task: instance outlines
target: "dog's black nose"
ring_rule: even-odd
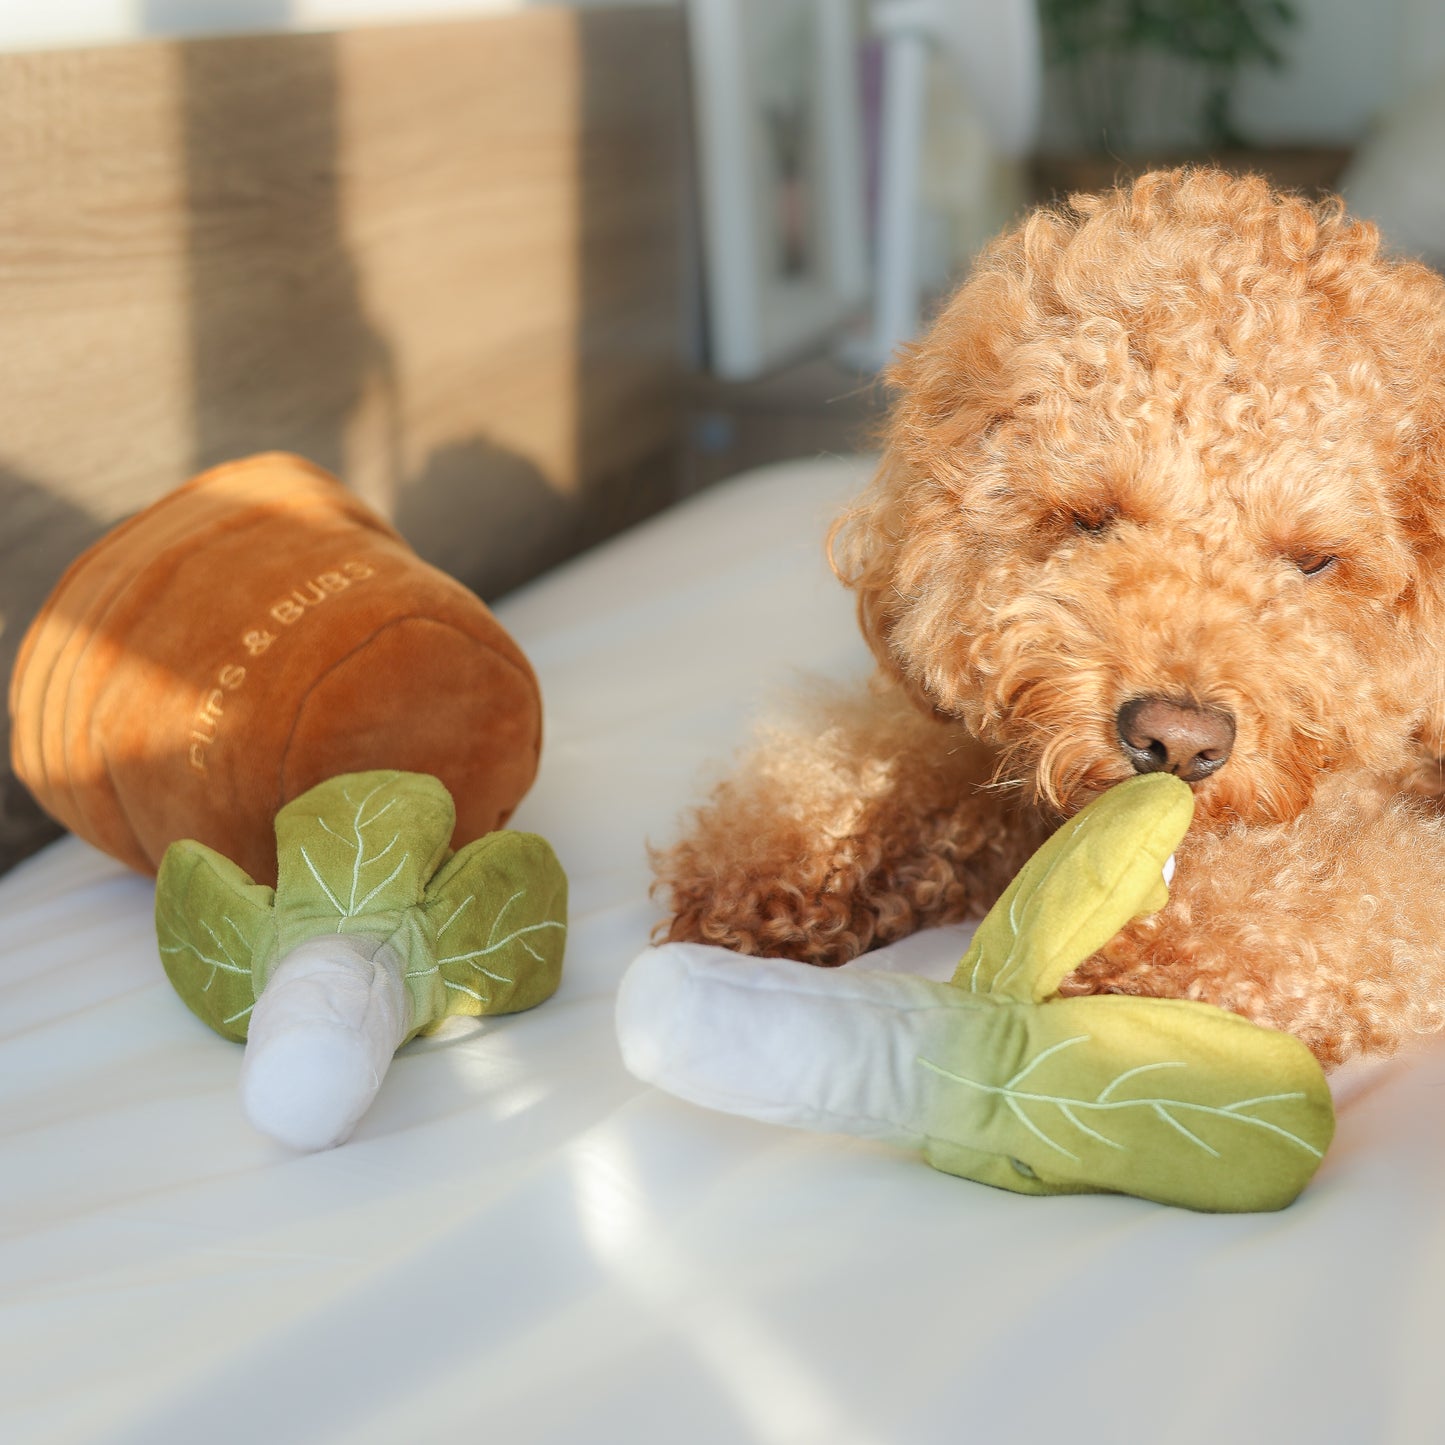
[[[1227,712],[1210,710],[1156,696],[1131,699],[1118,710],[1116,723],[1123,750],[1137,773],[1169,772],[1189,783],[1198,782],[1219,770],[1226,763],[1233,746],[1236,730],[1234,718]]]

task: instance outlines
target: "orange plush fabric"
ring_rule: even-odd
[[[70,566],[21,646],[10,689],[13,767],[49,812],[83,838],[139,870],[154,873],[169,843],[194,837],[237,862],[257,881],[276,882],[274,815],[285,803],[333,774],[384,768],[436,774],[452,794],[458,811],[454,847],[502,825],[535,777],[541,738],[541,706],[535,677],[524,655],[480,600],[459,583],[421,561],[391,528],[320,468],[288,454],[265,454],[207,471],[112,531]]]

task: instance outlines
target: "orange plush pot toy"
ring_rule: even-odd
[[[396,1046],[453,1012],[503,1012],[537,1003],[556,987],[565,927],[565,879],[545,842],[522,834],[496,834],[534,779],[541,740],[540,692],[526,657],[476,596],[418,558],[398,534],[324,471],[294,456],[269,453],[207,471],[118,527],[72,564],[23,640],[10,687],[14,769],[52,815],[84,839],[140,871],[160,874],[156,911],[162,960],[181,997],[218,1032],[248,1041],[242,1096],[257,1127],[303,1149],[339,1143],[364,1111]]]
[[[274,816],[291,799],[336,774],[383,766],[436,775],[456,800],[459,842],[502,826],[535,777],[541,740],[541,704],[535,676],[522,652],[479,599],[459,583],[421,561],[396,532],[323,470],[295,456],[264,454],[205,472],[113,530],[72,565],[27,633],[11,684],[14,768],[47,811],[75,833],[138,870],[154,874],[169,843],[190,837],[224,852],[260,882],[275,883]]]

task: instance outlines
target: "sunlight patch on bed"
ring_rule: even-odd
[[[829,1386],[796,1357],[789,1343],[759,1312],[730,1297],[727,1280],[666,1237],[667,1224],[650,1213],[644,1202],[647,1191],[618,1140],[593,1138],[574,1151],[572,1162],[581,1230],[600,1264],[631,1297],[669,1321],[671,1332],[686,1341],[722,1386],[749,1427],[749,1438],[763,1445],[883,1445],[882,1440],[845,1415]]]

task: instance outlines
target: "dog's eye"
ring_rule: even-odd
[[[1073,512],[1070,517],[1073,527],[1079,532],[1091,535],[1099,535],[1108,531],[1117,520],[1118,514],[1114,508],[1100,508],[1091,510]]]
[[[1313,576],[1328,570],[1338,559],[1332,554],[1313,551],[1303,551],[1290,554],[1289,559],[1301,573],[1307,576]]]

